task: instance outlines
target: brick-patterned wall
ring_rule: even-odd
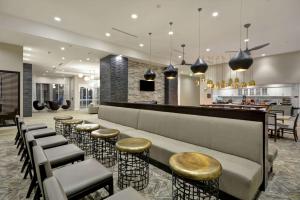
[[[163,104],[164,102],[164,81],[163,68],[160,66],[153,66],[151,67],[153,71],[155,71],[156,75],[155,84],[155,91],[151,92],[147,91],[140,91],[140,80],[144,80],[144,74],[147,69],[148,69],[148,64],[137,61],[130,59],[128,61],[128,102],[145,101],[149,101],[154,100],[158,102],[159,104]]]

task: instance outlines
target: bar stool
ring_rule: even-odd
[[[172,170],[172,200],[183,200],[188,199],[193,200],[218,199],[219,189],[219,178],[222,172],[222,167],[220,163],[215,159],[210,156],[203,154],[195,152],[185,152],[181,153],[178,153],[172,156],[169,160],[170,167]]]
[[[59,115],[61,116],[56,116],[53,118],[55,121],[55,130],[57,134],[62,134],[63,130],[63,127],[61,122],[63,121],[61,120],[69,120],[73,118],[72,116],[66,115]]]
[[[92,132],[91,135],[93,142],[93,156],[98,160],[106,167],[108,168],[114,166],[116,162],[117,154],[116,150],[115,145],[118,139],[119,131],[120,130],[112,129],[100,129]]]
[[[116,143],[116,147],[118,151],[118,185],[121,190],[130,186],[131,186],[137,190],[142,190],[148,185],[149,181],[149,151],[152,144],[149,140],[142,138],[128,138],[120,140]]]
[[[76,132],[75,128],[78,124],[82,124],[83,122],[83,120],[77,119],[71,119],[69,120],[63,120],[61,121],[63,128],[63,136],[67,138],[69,142],[74,144],[75,142],[76,144]]]
[[[77,133],[77,144],[81,149],[85,151],[87,156],[91,155],[92,147],[91,132],[96,130],[100,128],[100,125],[98,124],[80,124],[82,125],[77,125],[75,129],[76,129]]]

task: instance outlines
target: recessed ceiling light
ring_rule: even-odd
[[[206,51],[209,52],[212,50],[208,48],[207,47]]]
[[[175,33],[173,31],[169,31],[168,33],[169,35],[173,35]]]
[[[79,61],[82,62],[81,58]]]
[[[264,53],[260,55],[263,56],[263,57],[267,55]]]
[[[46,70],[46,73],[48,73],[48,70]]]
[[[53,65],[52,68],[55,68],[57,66]]]
[[[30,59],[29,58],[25,58],[23,57],[24,62],[25,61],[29,61]]]
[[[82,72],[81,74],[80,72],[78,75],[79,78],[82,78],[83,76]]]
[[[65,50],[65,47],[63,47],[59,48],[63,51]]]
[[[65,57],[62,57],[62,60],[65,60]]]
[[[244,42],[249,42],[250,40],[251,39],[248,38],[244,39]]]
[[[56,16],[55,18],[54,16],[54,20],[58,22],[61,22],[61,18]]]
[[[32,51],[32,48],[28,47],[27,47],[22,48],[26,51]]]
[[[133,19],[137,19],[138,17],[138,15],[136,14],[131,14],[131,18]]]
[[[89,59],[91,58],[86,58],[87,61],[91,60]]]
[[[118,55],[116,58],[117,60],[121,60],[122,59],[122,55]]]
[[[144,47],[144,44],[140,43],[139,45],[140,47]]]
[[[108,33],[105,33],[106,38],[107,37],[110,37],[111,35],[111,34],[107,32]]]
[[[30,57],[32,55],[28,53],[24,53],[23,56],[27,56]]]
[[[181,54],[180,56],[179,54],[178,58],[182,58]]]
[[[212,16],[215,17],[219,16],[219,13],[215,11],[215,12],[212,13]]]

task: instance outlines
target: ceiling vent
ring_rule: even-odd
[[[121,30],[117,28],[112,27],[113,30],[126,35],[131,37],[138,38],[138,36],[131,34],[125,31]]]

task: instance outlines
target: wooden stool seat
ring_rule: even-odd
[[[91,133],[91,137],[96,138],[105,139],[117,137],[119,135],[120,131],[116,129],[100,129],[96,130]]]
[[[195,180],[195,181],[212,180],[217,178],[221,176],[222,171],[222,167],[220,163],[215,159],[210,156],[196,152],[182,152],[184,153],[179,153],[172,156],[171,157],[169,161],[170,166],[173,172],[174,172],[178,175],[188,179]]]
[[[144,151],[148,149],[150,149],[151,145],[152,145],[151,141],[148,140],[143,138],[126,138],[121,140],[116,143],[116,147],[119,151],[123,152],[134,153],[139,153]]]
[[[68,120],[73,119],[73,117],[68,115],[58,115],[60,116],[55,116],[53,119],[56,121],[64,120]]]

